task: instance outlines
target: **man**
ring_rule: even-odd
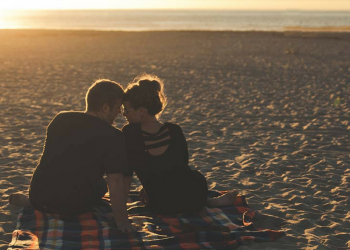
[[[124,232],[136,231],[136,227],[129,222],[126,207],[126,194],[123,174],[127,169],[127,161],[124,137],[121,131],[111,126],[120,112],[124,91],[118,83],[108,80],[97,80],[89,89],[86,95],[86,112],[60,112],[51,122],[48,127],[44,150],[39,163],[33,174],[29,191],[29,200],[25,201],[21,196],[11,195],[10,204],[22,204],[26,202],[38,210],[45,212],[49,212],[72,216],[88,212],[97,204],[108,190],[107,185],[108,184],[112,208],[118,228]],[[107,174],[107,184],[103,176]]]

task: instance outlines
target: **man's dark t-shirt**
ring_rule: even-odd
[[[43,153],[40,162],[35,170],[31,181],[29,194],[32,205],[38,210],[51,211],[66,215],[72,215],[79,214],[90,211],[96,202],[96,186],[101,180],[104,174],[123,173],[127,171],[127,161],[124,137],[122,132],[114,127],[98,118],[88,114],[80,112],[61,112],[52,120],[47,129],[47,134]]]

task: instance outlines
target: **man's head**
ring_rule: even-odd
[[[89,89],[87,92],[85,100],[86,100],[86,112],[93,114],[97,116],[108,123],[112,124],[115,119],[120,112],[120,107],[122,103],[122,99],[124,95],[123,87],[118,83],[107,79],[102,79],[96,81]]]

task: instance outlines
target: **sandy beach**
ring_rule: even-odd
[[[260,222],[267,228],[284,230],[287,235],[272,243],[254,243],[238,249],[350,249],[350,57],[350,33],[294,32],[277,33],[269,32],[136,32],[5,30],[0,30],[0,188],[1,192],[0,211],[0,249],[6,249],[16,224],[19,208],[8,204],[8,198],[11,193],[20,192],[27,193],[31,175],[41,155],[47,125],[57,112],[65,110],[84,110],[84,97],[87,89],[97,78],[108,78],[121,83],[124,87],[137,75],[142,72],[153,73],[164,79],[168,104],[161,121],[171,121],[181,125],[188,141],[191,167],[201,171],[207,178],[210,188],[218,190],[238,189],[245,195],[250,206],[269,216],[268,220]],[[115,125],[120,128],[125,124],[125,118],[119,117]],[[132,188],[137,189],[140,182],[134,181]]]

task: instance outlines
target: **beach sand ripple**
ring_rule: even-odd
[[[260,211],[261,215],[255,222],[258,227],[284,230],[288,234],[273,243],[254,243],[239,249],[333,249],[350,248],[350,140],[350,87],[350,33],[337,33],[289,32],[285,33],[253,32],[125,32],[0,30],[0,145],[0,188],[2,196],[0,203],[0,249],[6,249],[16,224],[18,208],[7,204],[8,195],[15,192],[27,193],[31,175],[41,155],[47,125],[56,113],[63,110],[84,110],[84,97],[86,90],[96,78],[109,78],[125,85],[141,72],[153,73],[164,79],[169,102],[161,120],[179,123],[188,139],[192,167],[201,171],[206,177],[210,188],[221,190],[237,189],[246,196],[251,207]],[[117,126],[121,127],[126,121],[118,117]],[[139,183],[135,181],[132,188],[138,188]]]

